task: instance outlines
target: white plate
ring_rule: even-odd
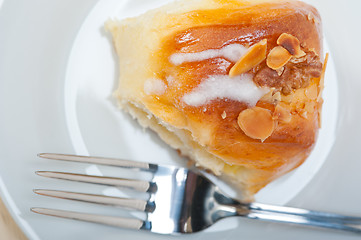
[[[35,157],[37,152],[73,152],[85,154],[120,157],[143,161],[170,163],[181,161],[176,153],[159,140],[157,136],[149,131],[143,131],[135,122],[115,108],[110,96],[117,78],[117,63],[109,38],[102,29],[103,22],[110,17],[125,17],[135,15],[162,4],[166,1],[122,1],[110,0],[99,2],[84,21],[81,16],[85,16],[88,12],[91,4],[67,2],[75,8],[68,9],[66,3],[56,2],[45,4],[40,8],[25,2],[24,8],[18,9],[7,0],[0,11],[8,20],[15,11],[5,11],[5,9],[17,9],[17,16],[26,16],[32,21],[14,20],[10,26],[21,29],[26,39],[17,38],[16,31],[11,31],[2,24],[0,28],[8,37],[0,56],[7,56],[6,67],[0,67],[1,80],[0,84],[0,108],[2,112],[0,141],[2,148],[0,166],[0,183],[1,193],[14,217],[28,236],[34,239],[117,239],[121,236],[128,239],[169,239],[169,237],[130,231],[108,227],[40,216],[30,213],[29,208],[33,206],[39,206],[113,214],[125,214],[110,208],[82,204],[36,196],[32,192],[32,188],[51,188],[100,193],[112,195],[125,195],[115,189],[76,183],[69,183],[56,180],[45,180],[32,174],[36,170],[70,170],[83,173],[120,175],[111,168],[100,168],[78,164],[67,164],[40,160]],[[338,96],[335,68],[331,57],[327,71],[323,125],[315,150],[305,164],[293,172],[269,185],[256,196],[258,201],[280,204],[285,204],[299,193],[315,175],[327,157],[335,137]],[[277,226],[233,218],[220,222],[206,232],[180,238],[234,239],[241,234],[248,238],[259,239],[276,237],[281,229],[285,233],[291,230]],[[27,15],[28,9],[36,10],[37,14]],[[28,26],[37,25],[44,27],[35,30]],[[44,22],[45,18],[53,19],[51,23]],[[78,32],[76,39],[72,44],[73,35]],[[79,32],[78,27],[82,21],[83,24]],[[41,33],[46,30],[46,39]],[[304,232],[296,228],[292,233],[299,231]],[[64,18],[65,12],[70,19]]]

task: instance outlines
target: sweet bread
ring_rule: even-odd
[[[322,105],[323,71],[325,66],[322,54],[322,42],[321,19],[316,9],[300,1],[240,0],[185,0],[175,2],[148,12],[140,16],[119,21],[111,20],[106,23],[106,28],[112,33],[114,45],[119,57],[120,77],[119,86],[115,94],[121,108],[130,113],[144,127],[150,127],[167,143],[195,162],[197,166],[207,169],[240,188],[245,199],[251,199],[254,194],[273,180],[297,167],[304,162],[314,146],[320,124],[320,114]]]
[[[142,126],[151,128],[167,143],[195,162],[196,166],[206,169],[235,185],[242,191],[245,200],[251,200],[252,196],[274,179],[296,168],[304,162],[314,146],[319,128],[322,103],[323,76],[325,65],[323,56],[321,20],[316,8],[299,1],[265,0],[182,0],[169,4],[136,17],[119,21],[110,19],[106,24],[106,28],[112,33],[114,45],[119,58],[120,75],[118,88],[115,94],[121,108],[131,114]]]

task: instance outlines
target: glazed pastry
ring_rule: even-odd
[[[131,114],[142,126],[151,128],[168,144],[193,161],[197,166],[207,170],[236,186],[242,191],[244,200],[252,200],[253,195],[273,180],[299,166],[305,161],[314,146],[320,124],[320,115],[322,103],[323,74],[325,66],[322,50],[321,18],[315,8],[300,1],[240,0],[181,0],[148,12],[140,16],[120,21],[111,20],[106,23],[106,28],[112,33],[114,45],[119,58],[120,73],[119,86],[115,94],[121,108]]]

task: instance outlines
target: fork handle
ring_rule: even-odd
[[[357,233],[361,234],[361,218],[341,215],[330,213],[311,211],[303,209],[283,207],[269,205],[257,204],[243,205],[245,204],[240,204],[236,207],[237,211],[236,215],[243,217],[271,222],[288,223],[300,225],[311,226],[317,227],[334,229]]]
[[[356,224],[336,223],[331,221],[327,221],[324,217],[323,219],[319,219],[311,217],[295,215],[275,213],[260,212],[252,211],[248,214],[242,216],[252,219],[256,219],[260,220],[273,222],[286,223],[302,225],[318,227],[334,229],[346,231],[361,234],[361,224]]]
[[[271,205],[258,203],[252,203],[248,205],[248,208],[254,211],[258,211],[276,213],[287,214],[308,217],[322,219],[325,221],[343,224],[347,224],[348,223],[354,225],[361,225],[361,217],[347,216],[333,213],[317,211],[310,210],[298,208],[282,206]]]

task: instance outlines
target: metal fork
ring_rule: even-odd
[[[53,197],[115,206],[146,212],[146,219],[125,218],[43,208],[30,208],[33,212],[46,215],[91,222],[115,226],[123,228],[147,230],[155,233],[168,234],[191,233],[201,231],[209,227],[220,219],[232,216],[238,216],[253,219],[284,223],[289,223],[342,230],[361,234],[361,218],[289,207],[268,205],[259,203],[243,203],[227,196],[200,171],[186,168],[107,158],[45,153],[37,155],[42,158],[97,164],[127,168],[150,172],[152,176],[152,181],[136,180],[60,172],[40,171],[36,172],[39,176],[75,181],[129,188],[141,192],[149,192],[149,200],[123,198],[100,195],[61,191],[37,189],[33,191],[38,194]]]

